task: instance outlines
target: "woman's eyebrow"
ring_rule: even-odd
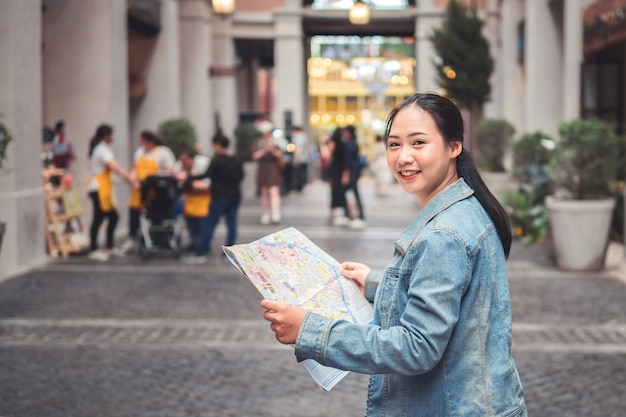
[[[427,132],[417,131],[416,132],[408,133],[410,134],[406,135],[407,137],[411,138],[411,137],[427,135]],[[401,136],[399,135],[390,134],[389,133],[388,138],[398,138]]]

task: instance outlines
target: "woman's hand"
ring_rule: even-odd
[[[355,262],[345,262],[341,264],[341,268],[340,273],[345,277],[352,280],[358,287],[360,291],[364,294],[365,288],[365,280],[367,276],[371,270],[371,268],[364,264]]]
[[[275,334],[276,339],[281,343],[286,344],[295,344],[301,326],[307,311],[299,307],[294,306],[265,299],[261,302],[261,306],[266,309],[263,314],[263,318],[271,323],[270,328]]]

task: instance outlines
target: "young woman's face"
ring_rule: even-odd
[[[109,144],[113,142],[114,138],[114,134],[113,132],[111,133],[105,137],[103,139],[104,142],[109,143]]]
[[[182,152],[179,156],[179,160],[184,170],[191,170],[193,166],[193,158],[187,154]]]
[[[460,153],[462,149],[461,141],[456,141],[449,144],[445,141],[431,115],[417,106],[409,106],[399,111],[392,123],[387,144],[387,162],[394,176],[406,192],[417,195],[419,205],[423,208],[436,194],[458,179],[455,159]]]
[[[140,136],[140,146],[142,146],[146,152],[147,151],[152,149],[157,146],[156,145],[156,144],[147,140],[142,136]]]

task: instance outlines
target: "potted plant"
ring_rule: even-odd
[[[175,118],[167,119],[158,126],[157,131],[163,138],[164,144],[170,148],[177,158],[180,152],[186,149],[195,149],[197,144],[197,134],[194,126],[188,119],[180,117],[182,118]]]
[[[523,243],[528,244],[542,241],[549,236],[549,221],[547,211],[544,202],[547,195],[551,193],[552,183],[550,176],[550,163],[555,146],[554,140],[542,132],[526,133],[511,145],[513,159],[512,176],[520,185],[516,191],[508,190],[503,192],[503,204],[509,213],[513,229],[514,236],[521,238]]]
[[[485,118],[479,122],[476,128],[476,143],[478,150],[478,161],[477,166],[481,169],[492,172],[502,172],[506,171],[504,164],[504,158],[512,138],[515,133],[515,129],[513,125],[504,119],[499,119]]]
[[[2,122],[2,118],[4,117],[4,113],[0,113],[0,169],[2,169],[3,165],[7,158],[8,154],[7,150],[8,148],[8,144],[12,141],[13,137],[11,132],[7,126]]]
[[[2,121],[4,114],[0,112],[0,171],[3,167],[3,165],[7,158],[8,153],[7,150],[9,144],[13,139],[13,135],[9,129]],[[6,227],[6,221],[0,218],[0,251],[1,249],[3,237],[5,233]]]
[[[261,135],[261,132],[257,129],[253,123],[241,123],[235,128],[234,133],[236,140],[236,154],[241,160],[247,162],[252,160],[252,155],[254,148],[256,142]]]
[[[606,122],[594,119],[576,119],[571,121],[561,123],[559,127],[559,137],[551,163],[554,194],[546,197],[546,204],[550,220],[554,255],[558,267],[569,270],[598,270],[603,268],[609,240],[609,233],[613,211],[616,203],[615,197],[611,197],[610,186],[624,164],[624,137],[616,134],[612,125]]]
[[[496,195],[505,190],[510,190],[512,186],[511,178],[505,167],[505,156],[515,132],[514,125],[503,119],[485,118],[478,123],[476,127],[476,148],[475,152],[478,168],[481,172],[481,176],[492,192]]]

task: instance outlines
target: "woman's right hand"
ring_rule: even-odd
[[[358,287],[360,291],[364,294],[365,288],[365,281],[367,276],[371,270],[371,268],[364,264],[355,262],[345,262],[341,264],[341,268],[340,273],[345,277],[352,280]]]

